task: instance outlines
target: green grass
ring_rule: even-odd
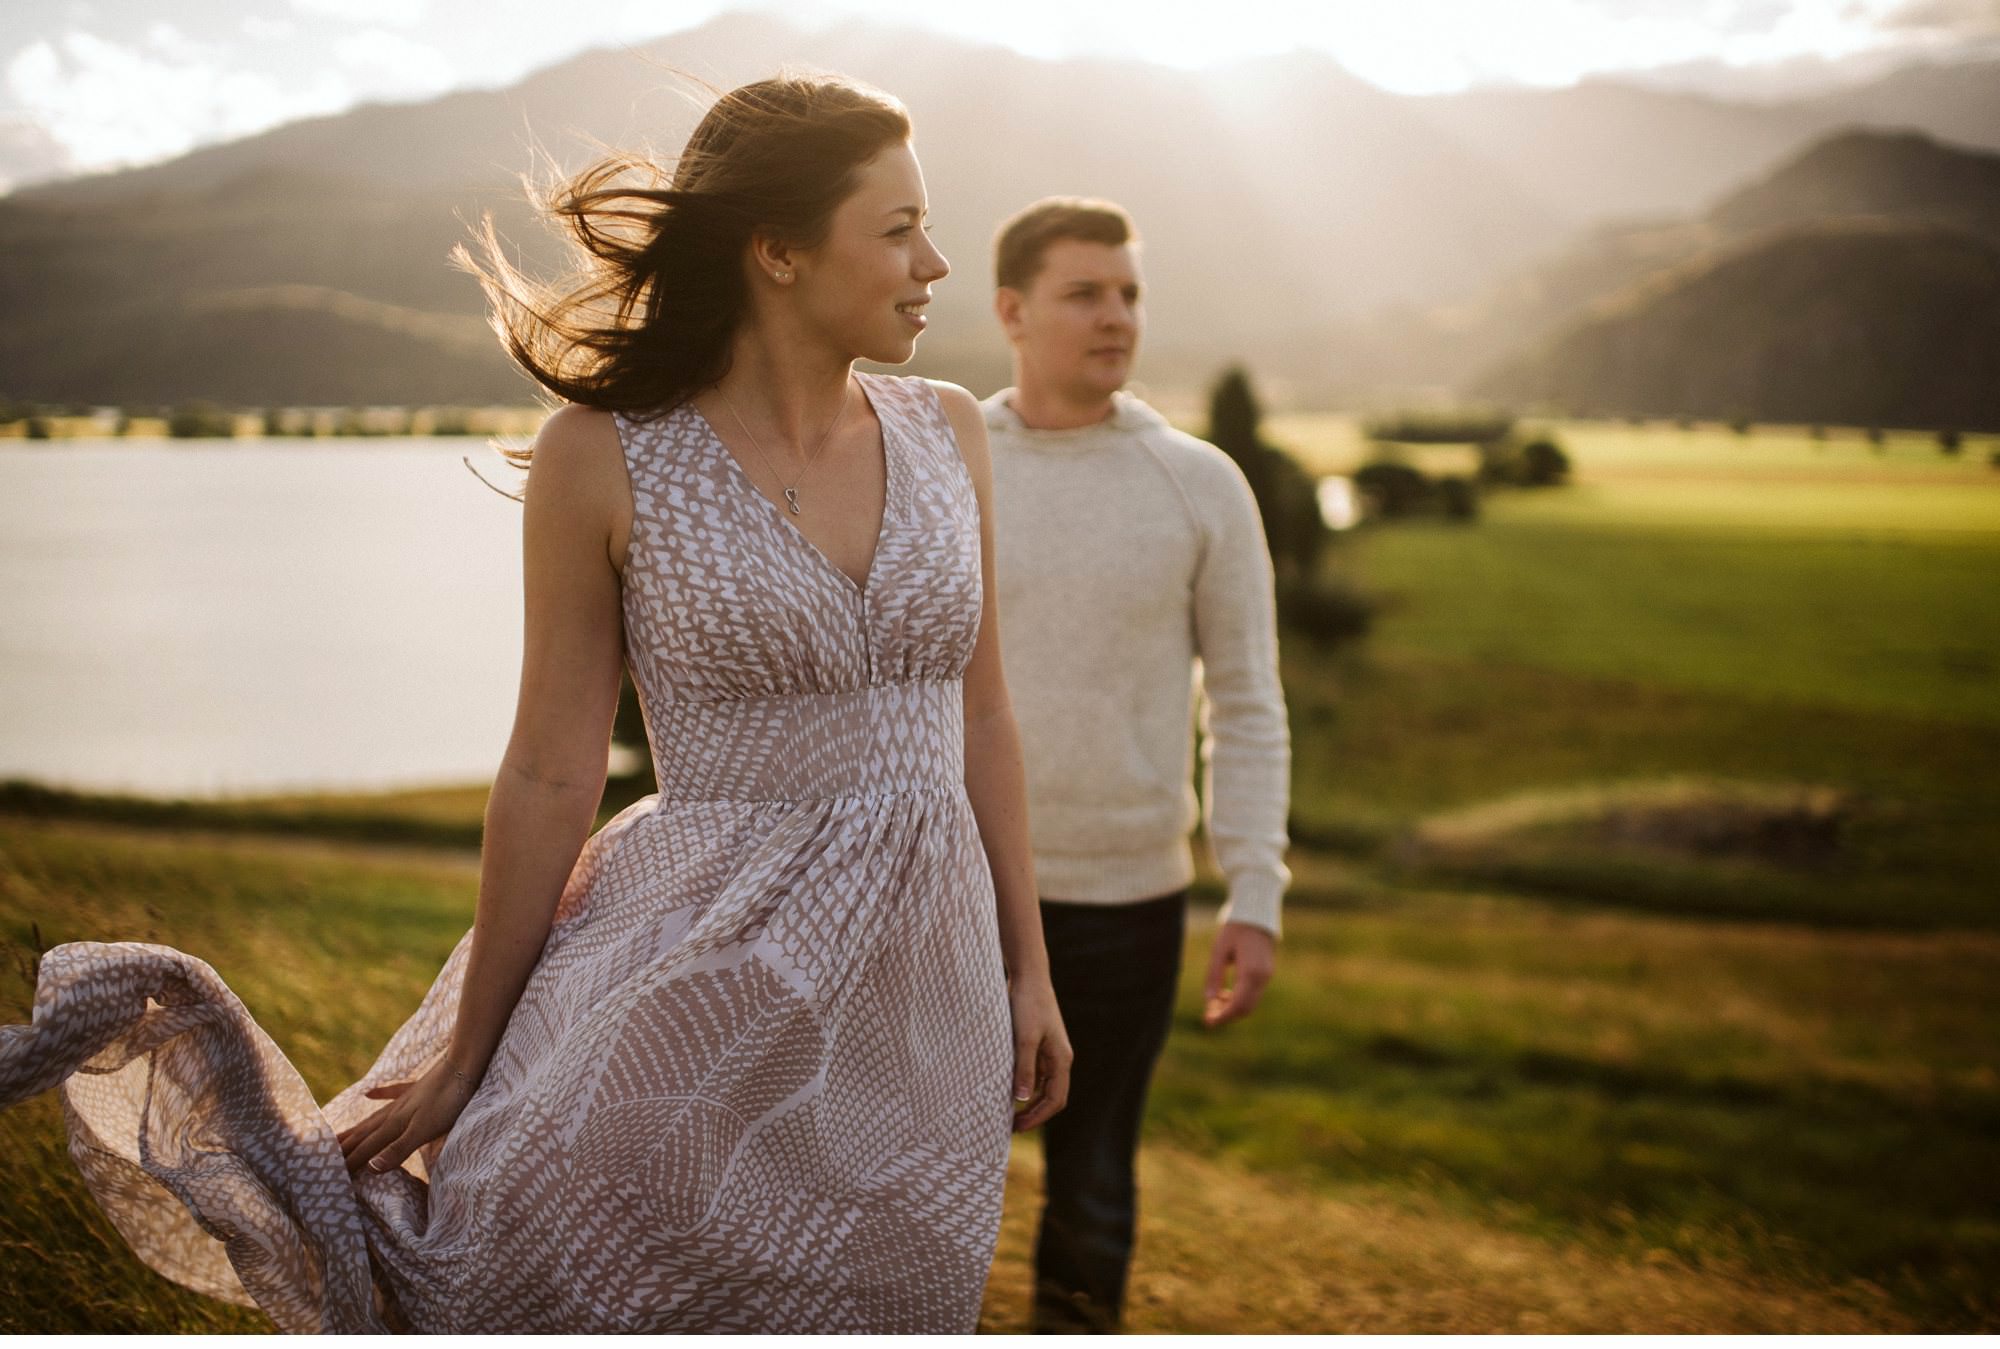
[[[0,978],[0,1021],[26,1022],[32,993],[28,970],[37,933],[44,947],[71,940],[137,940],[173,944],[213,964],[277,1040],[322,1101],[359,1075],[415,1002],[471,917],[474,875],[468,862],[402,857],[390,863],[360,859],[328,846],[255,840],[194,842],[176,838],[133,836],[0,817],[0,939],[6,947]],[[267,1317],[181,1291],[138,1264],[89,1198],[64,1152],[58,1103],[51,1092],[0,1116],[0,1333],[121,1333],[270,1331]]]
[[[2000,477],[1986,462],[1989,451],[2000,447],[2000,435],[1968,436],[1956,457],[1941,453],[1934,434],[1890,430],[1879,447],[1869,443],[1858,428],[1830,427],[1824,439],[1814,439],[1804,427],[1758,427],[1745,436],[1714,422],[1686,428],[1658,421],[1636,427],[1617,421],[1523,419],[1522,431],[1552,433],[1570,454],[1583,478],[1611,477],[1638,472],[1710,475],[1784,474],[1824,479],[1857,478],[1997,483]],[[1292,414],[1266,418],[1265,434],[1318,473],[1345,473],[1365,460],[1370,451],[1358,418],[1324,414]]]
[[[1623,534],[1640,529],[1702,534],[1733,533],[1788,544],[1828,537],[1883,546],[1902,542],[1923,546],[1957,542],[1991,551],[2000,535],[2000,472],[1989,481],[1938,481],[1927,477],[1901,481],[1795,481],[1717,476],[1686,478],[1589,477],[1564,490],[1489,498],[1489,521],[1506,526],[1544,528],[1560,526]]]
[[[1366,528],[1340,540],[1327,566],[1383,603],[1366,650],[1329,663],[1296,644],[1286,653],[1295,735],[1296,833],[1354,857],[1393,861],[1399,880],[1446,878],[1585,904],[1703,917],[1905,927],[2000,925],[1990,878],[2000,867],[2000,637],[2000,473],[1940,456],[1927,438],[1892,434],[1879,455],[1853,432],[1818,442],[1802,433],[1582,424],[1561,427],[1582,481],[1566,489],[1488,494],[1485,518],[1472,526],[1424,522]],[[1436,813],[1680,777],[1829,790],[1844,801],[1834,849],[1811,866],[1744,853],[1699,856],[1609,839],[1603,827],[1526,831],[1448,856],[1407,846],[1408,837]],[[1295,419],[1290,430],[1334,458],[1355,433],[1345,421]]]
[[[1596,528],[1575,528],[1555,511],[1588,512],[1589,502],[1553,505],[1504,498],[1478,526],[1415,525],[1377,530],[1364,540],[1354,570],[1389,606],[1378,633],[1382,645],[1450,659],[1532,665],[1549,670],[1801,704],[2000,727],[2000,606],[1992,603],[2000,574],[2000,508],[1994,513],[1995,532],[1976,543],[1937,543],[1910,536],[1873,538],[1653,531],[1626,526],[1610,511]]]
[[[1804,427],[1764,426],[1742,435],[1720,424],[1702,423],[1686,429],[1658,420],[1637,427],[1618,421],[1563,421],[1547,425],[1589,475],[1641,469],[1733,473],[1789,472],[1820,477],[1889,474],[1913,480],[1932,479],[1990,482],[2000,478],[1985,462],[1986,452],[2000,445],[2000,435],[1969,436],[1957,456],[1942,454],[1934,433],[1889,430],[1879,446],[1869,443],[1859,428],[1828,427],[1824,439],[1814,439]]]
[[[1282,975],[1253,1021],[1210,1034],[1193,1023],[1205,936],[1192,939],[1178,1016],[1151,1113],[1145,1242],[1134,1284],[1136,1329],[1222,1328],[1213,1280],[1242,1279],[1228,1306],[1236,1329],[1791,1329],[1991,1328],[1996,1268],[1994,1014],[1979,993],[2000,970],[2000,940],[1742,928],[1585,912],[1503,897],[1391,887],[1334,873],[1308,878],[1282,954]],[[415,1002],[470,915],[471,860],[248,837],[205,842],[107,827],[0,819],[0,930],[19,957],[37,925],[44,942],[84,937],[165,940],[213,963],[323,1097],[354,1076]],[[55,1102],[46,1097],[0,1116],[0,1330],[257,1330],[261,1317],[180,1293],[140,1268],[92,1209],[61,1152]],[[1017,1327],[1032,1195],[1014,1186],[987,1319],[990,1329]],[[0,1016],[23,1018],[30,985],[16,961],[0,975]],[[1439,1305],[1440,1287],[1481,1288],[1492,1279],[1492,1297]],[[1257,1248],[1253,1269],[1214,1253]]]
[[[2000,969],[2000,938],[1876,936],[1769,927],[1734,928],[1559,910],[1517,900],[1409,892],[1295,929],[1258,1023],[1211,1036],[1198,1031],[1188,999],[1160,1077],[1152,1119],[1181,1145],[1355,1192],[1413,1191],[1494,1223],[1603,1251],[1742,1266],[1785,1280],[1877,1283],[1934,1325],[1990,1323],[2000,1274],[2000,1099],[1992,1064],[2000,1017],[1983,993]]]

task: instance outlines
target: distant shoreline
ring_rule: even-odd
[[[488,789],[484,784],[373,792],[294,794],[200,798],[93,792],[55,787],[19,778],[0,780],[0,816],[52,820],[81,820],[174,830],[197,829],[477,847],[482,833],[481,818]]]
[[[549,412],[535,404],[322,405],[279,406],[248,410],[192,401],[163,411],[155,404],[140,412],[110,405],[61,411],[26,403],[0,404],[0,442],[47,443],[66,440],[279,441],[286,440],[473,439],[533,435]]]

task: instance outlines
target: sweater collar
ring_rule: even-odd
[[[989,431],[1008,433],[1017,443],[1048,452],[1082,452],[1098,447],[1107,433],[1136,431],[1165,424],[1164,418],[1136,396],[1122,390],[1113,394],[1111,414],[1101,421],[1081,427],[1051,430],[1027,427],[1013,407],[1011,399],[1015,391],[1011,386],[993,395],[982,403]]]

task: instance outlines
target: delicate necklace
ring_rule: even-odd
[[[795,515],[801,514],[801,507],[797,495],[798,486],[814,465],[820,453],[843,418],[848,402],[848,388],[844,383],[842,404],[798,475],[791,484],[787,485],[727,394],[718,383],[716,388],[740,428],[780,486],[791,513]]]

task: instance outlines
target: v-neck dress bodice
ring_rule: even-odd
[[[976,639],[981,611],[979,511],[947,420],[927,382],[862,376],[882,429],[885,476],[884,511],[865,588],[837,567],[750,480],[699,412],[687,404],[648,424],[619,418],[632,483],[634,515],[625,567],[625,611],[629,662],[648,707],[669,702],[852,692],[914,682],[937,683],[959,680]]]
[[[73,1152],[96,1198],[144,1260],[183,1285],[266,1309],[284,1330],[925,1332],[973,1330],[997,1237],[1011,1126],[1011,1033],[990,875],[964,784],[962,677],[978,633],[981,591],[978,505],[943,407],[926,381],[862,375],[884,432],[886,507],[866,586],[839,571],[760,494],[693,408],[618,422],[635,503],[622,595],[628,668],[641,695],[660,791],[624,810],[586,843],[561,894],[549,936],[478,1090],[448,1135],[389,1172],[348,1182],[334,1134],[376,1109],[364,1090],[425,1072],[446,1051],[463,984],[470,932],[364,1078],[319,1109],[297,1073],[208,965],[171,948],[131,943],[68,943],[43,955],[33,1026],[0,1029],[0,1104],[60,1083]]]

